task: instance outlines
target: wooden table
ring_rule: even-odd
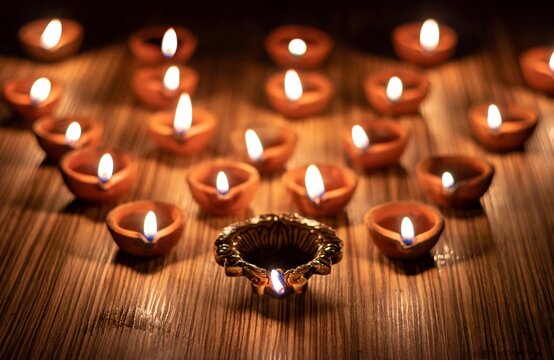
[[[359,187],[344,214],[324,221],[333,226],[344,241],[344,257],[329,276],[311,278],[307,294],[280,300],[254,296],[246,279],[227,278],[213,259],[212,245],[221,227],[252,214],[294,211],[278,176],[263,179],[250,212],[233,218],[213,218],[202,213],[192,199],[184,178],[191,166],[208,159],[231,156],[230,130],[258,122],[285,124],[301,135],[298,148],[288,165],[293,168],[310,162],[348,163],[337,135],[347,121],[373,115],[362,91],[361,80],[372,71],[399,63],[393,59],[339,45],[323,69],[336,86],[336,95],[327,113],[300,121],[288,121],[269,108],[262,92],[263,81],[275,70],[255,43],[255,54],[197,54],[192,64],[201,74],[199,90],[192,103],[210,108],[219,117],[219,128],[207,152],[187,160],[157,151],[145,130],[152,113],[138,104],[128,86],[135,64],[122,42],[85,52],[62,63],[44,64],[7,56],[0,57],[0,81],[43,74],[64,82],[66,90],[58,115],[81,114],[103,120],[105,131],[102,144],[133,152],[139,159],[139,183],[128,199],[159,199],[180,205],[189,216],[184,238],[170,255],[147,262],[119,253],[103,222],[110,206],[90,206],[76,201],[64,185],[56,166],[43,162],[44,157],[31,132],[14,119],[5,104],[0,107],[0,227],[0,357],[143,358],[294,358],[412,358],[515,357],[548,358],[553,355],[554,287],[553,280],[554,236],[554,101],[523,86],[517,63],[517,52],[503,31],[491,31],[483,47],[465,54],[443,66],[427,71],[433,89],[421,107],[421,116],[405,116],[397,120],[413,135],[399,167],[359,176]],[[415,176],[415,163],[433,154],[467,154],[489,160],[497,169],[491,188],[482,199],[482,209],[446,213],[446,229],[430,257],[411,263],[392,261],[381,255],[368,237],[362,217],[371,206],[391,200],[426,200]],[[511,100],[537,108],[542,120],[524,151],[501,155],[488,153],[475,142],[470,132],[466,111],[473,103]]]

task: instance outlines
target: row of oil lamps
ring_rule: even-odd
[[[60,85],[45,78],[35,80],[13,80],[4,85],[4,98],[21,117],[33,123],[33,130],[39,143],[49,158],[59,162],[64,181],[71,192],[81,200],[98,203],[115,202],[129,192],[135,183],[136,161],[128,154],[113,150],[101,151],[97,149],[102,135],[102,125],[94,120],[79,117],[57,118],[50,116],[64,91]],[[128,45],[135,58],[145,66],[136,69],[131,82],[136,96],[145,105],[154,109],[174,108],[174,111],[161,111],[152,116],[149,126],[149,135],[160,148],[186,157],[200,152],[210,143],[216,128],[216,116],[206,109],[192,106],[190,95],[195,91],[199,76],[193,69],[182,65],[194,52],[198,41],[193,34],[181,27],[154,27],[139,31],[129,38]],[[219,160],[195,166],[189,172],[187,179],[193,197],[205,212],[218,216],[234,214],[247,208],[253,199],[262,174],[271,173],[284,168],[296,145],[297,135],[286,127],[269,125],[234,131],[230,136],[236,152],[246,162]],[[275,63],[292,69],[272,75],[266,82],[265,91],[270,105],[285,116],[293,118],[313,115],[323,111],[332,98],[333,86],[325,76],[316,72],[296,71],[291,68],[316,67],[327,58],[332,48],[332,38],[317,29],[297,26],[286,26],[273,31],[266,39],[266,50]],[[364,218],[372,238],[381,251],[390,257],[413,258],[428,253],[440,236],[444,227],[444,217],[435,208],[416,202],[393,202],[373,207]],[[170,204],[148,201],[138,201],[121,205],[112,210],[106,220],[110,232],[121,249],[136,256],[157,256],[170,252],[184,232],[185,217],[180,209]],[[441,206],[463,207],[476,203],[491,185],[494,169],[488,162],[465,156],[440,156],[420,161],[416,170],[421,186],[432,201]],[[334,216],[348,204],[357,186],[357,173],[343,166],[313,164],[284,172],[282,179],[295,205],[306,215],[317,217]],[[409,133],[392,119],[353,122],[345,127],[342,135],[345,151],[355,165],[366,170],[374,170],[398,163],[409,139]],[[536,126],[537,114],[534,110],[513,104],[502,105],[486,104],[472,108],[469,113],[471,127],[476,138],[489,149],[503,152],[520,148]],[[424,74],[414,69],[384,70],[369,76],[363,85],[369,102],[380,114],[395,115],[415,112],[429,91],[429,82]],[[457,40],[456,32],[429,19],[423,23],[403,25],[394,30],[392,38],[395,50],[401,58],[421,66],[432,66],[447,60],[453,53]],[[22,27],[19,38],[29,54],[41,60],[55,60],[71,55],[79,49],[83,31],[78,23],[65,19],[35,21]],[[522,54],[521,63],[524,76],[532,87],[554,93],[554,57],[549,49],[537,48]],[[269,276],[265,269],[260,284],[278,294],[285,292],[285,283],[292,283],[291,272],[273,269]],[[227,274],[243,274],[224,262]]]

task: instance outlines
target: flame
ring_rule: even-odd
[[[216,186],[217,192],[221,195],[225,195],[229,192],[230,188],[229,184],[228,179],[224,171],[219,171],[217,175],[216,182]]]
[[[58,19],[52,19],[47,25],[42,33],[40,37],[40,47],[45,50],[50,50],[57,46],[61,38],[62,32],[62,22]]]
[[[325,192],[325,188],[323,180],[320,172],[316,165],[311,164],[308,167],[305,174],[305,186],[308,196],[312,202],[316,202],[320,201],[323,196]]]
[[[175,91],[179,88],[180,82],[180,71],[178,67],[174,65],[172,66],[171,66],[167,69],[163,79],[163,83],[164,89],[168,90],[169,91]]]
[[[553,51],[550,57],[549,63],[549,67],[552,72],[554,72],[554,51]]]
[[[264,151],[263,146],[258,136],[255,131],[251,129],[247,129],[245,133],[245,139],[247,151],[250,158],[254,161],[259,161],[262,156]]]
[[[502,118],[499,109],[495,104],[491,104],[488,108],[487,119],[487,124],[489,128],[493,131],[495,131],[499,129],[502,124]]]
[[[445,189],[449,190],[454,188],[455,184],[455,181],[453,175],[449,172],[447,171],[443,173],[441,179],[442,185]]]
[[[284,285],[284,281],[282,273],[277,270],[273,269],[270,272],[270,282],[273,289],[278,295],[280,295],[284,294],[285,290]]]
[[[367,133],[365,131],[360,125],[357,124],[352,127],[351,134],[353,142],[356,147],[357,148],[361,150],[367,149],[369,147],[370,143]]]
[[[404,217],[402,220],[401,225],[401,232],[400,232],[403,242],[407,245],[411,245],[414,239],[415,235],[414,227],[413,226],[412,222],[408,217]]]
[[[392,76],[389,80],[387,84],[386,91],[387,98],[392,102],[396,102],[397,101],[401,98],[403,91],[403,86],[402,82],[400,78],[396,76]]]
[[[190,97],[188,93],[182,93],[179,99],[174,117],[173,127],[176,134],[181,135],[190,129],[192,122],[192,106]]]
[[[290,101],[297,101],[302,97],[303,93],[302,83],[301,82],[297,72],[294,70],[287,70],[284,80],[284,89],[286,97]]]
[[[113,160],[112,156],[108,153],[105,153],[101,158],[99,162],[98,169],[98,176],[99,180],[103,183],[105,183],[110,180],[113,174],[113,166],[114,168]]]
[[[432,52],[435,51],[438,45],[440,36],[440,32],[438,23],[432,19],[427,19],[423,24],[420,31],[420,44],[423,49],[428,52]]]
[[[72,146],[80,139],[82,131],[79,123],[75,121],[74,121],[69,124],[69,125],[66,130],[65,135],[65,139],[67,144],[71,146]]]
[[[143,229],[144,235],[148,241],[153,241],[157,233],[157,219],[155,214],[154,211],[148,211],[145,217],[144,222]]]
[[[295,38],[290,41],[288,45],[288,49],[291,55],[299,57],[304,56],[307,50],[307,46],[306,42],[301,39],[297,38]]]
[[[50,80],[45,77],[41,77],[34,82],[31,87],[29,95],[30,95],[31,103],[36,106],[43,102],[43,101],[47,99],[50,94],[52,86]]]
[[[175,54],[177,50],[178,41],[176,32],[173,28],[169,28],[164,34],[162,40],[161,47],[161,51],[165,58],[172,58]]]

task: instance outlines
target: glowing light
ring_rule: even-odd
[[[403,86],[402,82],[400,78],[396,76],[394,76],[389,79],[386,89],[386,94],[389,101],[394,102],[398,101],[401,97],[403,92]]]
[[[290,41],[288,45],[288,49],[291,55],[300,57],[304,55],[306,55],[305,54],[307,50],[307,46],[306,42],[301,39],[297,38],[295,38]]]
[[[280,295],[284,294],[285,290],[284,285],[284,278],[283,274],[279,271],[272,269],[270,272],[270,282],[273,289],[278,295]]]
[[[113,174],[113,166],[114,168],[113,160],[112,156],[108,153],[105,153],[101,158],[99,162],[98,169],[98,177],[101,182],[101,183],[105,183],[109,181],[111,178]]]
[[[254,161],[259,161],[262,157],[264,151],[263,146],[258,136],[255,131],[251,129],[247,129],[245,133],[245,139],[247,151],[250,158]]]
[[[438,45],[440,36],[440,32],[438,23],[432,19],[427,19],[423,24],[420,31],[420,44],[423,49],[428,52],[432,52],[435,51]]]
[[[316,203],[320,201],[324,194],[325,190],[323,179],[319,170],[316,165],[311,164],[308,167],[305,174],[305,186],[308,196],[310,200]]]
[[[442,174],[441,180],[443,188],[447,189],[445,190],[450,190],[454,188],[455,185],[455,181],[453,175],[449,172],[447,171]]]
[[[182,135],[189,130],[192,124],[192,106],[190,97],[188,93],[182,93],[179,99],[174,117],[173,127],[176,134]]]
[[[288,70],[285,75],[284,82],[284,88],[286,97],[290,101],[297,101],[302,97],[303,93],[302,83],[301,82],[297,72],[294,70]]]
[[[177,50],[178,41],[176,32],[173,28],[169,28],[164,34],[162,40],[161,47],[161,51],[165,58],[172,58],[175,54]]]
[[[31,87],[29,95],[31,100],[31,103],[36,106],[40,104],[47,99],[50,94],[52,85],[48,78],[44,77],[41,77],[34,82]]]
[[[216,178],[216,187],[217,191],[220,195],[224,195],[228,193],[230,189],[228,179],[224,171],[219,171]]]
[[[178,67],[174,65],[172,66],[171,66],[167,69],[163,79],[163,84],[164,88],[168,91],[175,91],[179,88],[180,82],[180,71]]]
[[[495,131],[496,131],[501,127],[502,123],[502,118],[499,109],[495,104],[491,104],[488,108],[487,119],[487,124],[490,130]]]
[[[82,131],[79,123],[75,121],[74,121],[69,124],[69,125],[66,130],[65,135],[66,144],[72,146],[80,139]]]
[[[364,150],[369,147],[370,143],[368,136],[365,131],[360,125],[357,124],[352,127],[351,134],[353,142],[357,149]]]
[[[52,19],[47,25],[42,33],[40,37],[40,47],[45,50],[50,50],[58,45],[61,38],[62,32],[62,22],[58,19]]]
[[[157,233],[157,219],[155,213],[152,211],[148,211],[145,217],[143,229],[144,235],[148,241],[153,241]]]
[[[553,51],[550,57],[549,63],[549,67],[552,72],[554,72],[554,51]]]
[[[407,245],[411,245],[414,239],[415,235],[414,227],[413,226],[412,222],[408,217],[404,217],[402,220],[401,225],[401,232],[400,232],[403,242]]]

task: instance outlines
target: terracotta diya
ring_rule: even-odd
[[[33,124],[33,131],[40,146],[45,151],[47,158],[57,161],[64,155],[71,150],[89,147],[96,148],[100,144],[103,128],[100,123],[88,118],[78,117],[55,118],[48,116],[40,119]]]
[[[232,277],[238,277],[243,276],[250,280],[253,292],[259,295],[268,295],[280,298],[292,294],[300,294],[306,291],[308,279],[313,275],[329,275],[332,266],[340,261],[342,257],[342,242],[333,229],[322,223],[293,214],[276,215],[272,214],[265,214],[249,219],[244,222],[230,225],[223,229],[214,245],[214,253],[216,262],[225,269],[225,275]]]
[[[61,159],[60,168],[64,182],[68,188],[78,199],[93,203],[111,203],[115,202],[128,193],[133,187],[136,181],[136,166],[131,156],[125,153],[113,150],[103,151],[96,149],[88,148],[69,152]]]
[[[333,93],[333,85],[324,75],[314,72],[301,72],[297,73],[294,69],[274,74],[268,78],[265,84],[265,92],[270,105],[277,111],[290,118],[297,118],[315,115],[322,112],[328,105],[331,100]]]
[[[298,67],[305,68],[316,67],[320,65],[328,58],[333,46],[333,40],[328,34],[316,28],[305,26],[289,25],[277,28],[268,35],[265,41],[265,48],[268,54],[277,65],[284,67]]]
[[[397,164],[405,149],[409,139],[409,133],[396,122],[389,120],[360,120],[343,129],[343,145],[349,158],[357,165],[366,170],[373,170]]]
[[[63,90],[60,84],[43,77],[35,80],[28,79],[8,81],[4,86],[3,91],[3,97],[17,115],[29,123],[33,123],[38,118],[50,115],[55,109],[59,103]]]
[[[417,202],[389,202],[371,208],[364,216],[365,224],[374,243],[384,255],[393,258],[405,259],[416,258],[428,254],[439,239],[446,224],[441,213],[434,207]]]
[[[128,47],[135,58],[140,62],[144,64],[152,64],[166,62],[184,63],[192,57],[197,45],[197,38],[188,30],[180,26],[167,27],[169,26],[152,26],[138,31],[129,37],[128,42]]]
[[[206,213],[217,216],[224,216],[237,214],[247,209],[254,197],[260,182],[260,177],[258,171],[252,166],[248,164],[236,161],[224,160],[217,160],[201,164],[194,167],[188,173],[187,180],[192,196],[199,205]]]
[[[453,55],[457,42],[457,33],[449,27],[443,24],[438,24],[434,19],[428,19],[424,23],[416,22],[402,25],[397,27],[393,30],[392,37],[393,47],[398,57],[405,61],[413,63],[420,66],[434,66],[447,60]]]
[[[193,95],[197,87],[199,77],[197,72],[191,68],[178,65],[164,66],[146,67],[137,69],[133,75],[132,84],[132,88],[135,94],[141,103],[146,106],[153,109],[166,109],[176,105],[181,94],[185,92]]]
[[[348,203],[352,197],[357,186],[357,176],[353,171],[345,167],[333,165],[315,165],[314,164],[287,171],[282,178],[284,184],[294,204],[299,208],[301,212],[309,216],[320,217],[333,216],[340,212]]]
[[[132,255],[140,257],[154,257],[164,255],[170,252],[182,237],[185,228],[186,218],[183,212],[176,206],[168,203],[156,201],[135,201],[120,205],[109,212],[106,219],[106,224],[114,241],[121,250]]]
[[[491,150],[499,152],[504,152],[521,149],[526,141],[532,134],[538,122],[538,115],[536,111],[527,107],[510,103],[504,105],[484,104],[471,108],[469,112],[470,125],[474,135],[484,146]]]
[[[519,61],[522,73],[525,80],[530,87],[554,96],[554,47],[536,47],[528,50],[521,54]]]
[[[281,170],[283,169],[287,161],[293,153],[297,142],[297,136],[295,132],[286,127],[271,125],[253,127],[245,130],[236,130],[231,133],[231,141],[236,153],[243,159],[255,167],[262,173],[269,173]]]
[[[149,126],[149,134],[159,148],[183,156],[191,155],[199,152],[206,148],[214,134],[217,121],[215,115],[207,110],[200,107],[195,107],[193,111],[189,95],[185,93],[181,95],[175,112],[160,112],[155,114],[151,119]]]
[[[493,166],[486,161],[467,156],[434,156],[419,162],[416,168],[417,177],[421,186],[429,199],[438,205],[448,207],[463,207],[478,204],[481,197],[488,189],[492,181],[495,170]]]
[[[24,50],[32,57],[39,60],[48,61],[56,61],[73,55],[79,51],[83,37],[83,29],[81,25],[73,20],[61,18],[55,19],[39,19],[26,24],[20,29],[18,34],[19,40]]]
[[[385,69],[372,74],[364,81],[364,89],[368,100],[374,109],[383,114],[394,115],[416,113],[420,104],[425,98],[429,91],[430,83],[424,74],[414,70],[404,69]]]

